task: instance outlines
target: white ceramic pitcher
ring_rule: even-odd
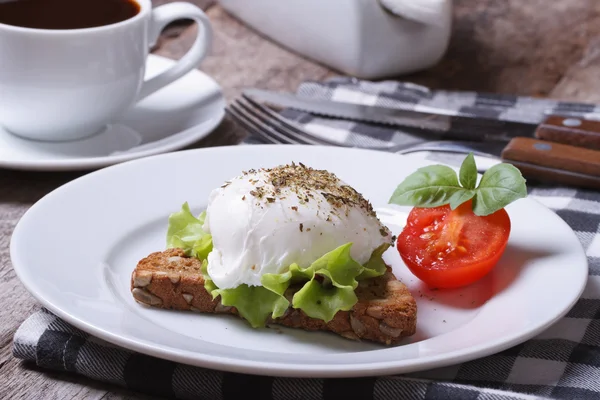
[[[346,74],[365,79],[374,79],[397,76],[431,67],[439,61],[447,49],[451,32],[452,18],[452,0],[219,0],[224,9],[259,32],[291,50]]]

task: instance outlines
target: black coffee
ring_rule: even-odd
[[[16,26],[32,28],[61,30],[88,28],[108,25],[129,19],[139,13],[141,6],[134,0],[14,0],[6,2],[0,1],[0,23]]]

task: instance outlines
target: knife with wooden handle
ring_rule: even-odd
[[[600,121],[585,119],[574,117],[565,117],[557,115],[550,115],[536,128],[535,137],[539,139],[582,147],[590,149],[600,150]]]
[[[502,160],[516,166],[527,179],[543,182],[557,183],[566,185],[596,189],[600,189],[600,151],[531,138],[520,137],[512,139],[502,151],[500,156]]]
[[[483,116],[469,115],[451,115],[446,109],[426,112],[407,109],[416,105],[410,103],[406,108],[395,108],[373,105],[365,105],[338,101],[307,98],[288,93],[267,91],[252,88],[244,91],[241,96],[279,109],[288,108],[311,113],[317,115],[370,123],[382,124],[402,128],[409,128],[423,132],[423,136],[430,136],[432,140],[446,139],[475,141],[496,140],[508,141],[515,137],[529,137],[600,150],[600,121],[571,116],[549,115],[539,122],[529,122],[500,120]]]

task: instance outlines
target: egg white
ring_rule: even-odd
[[[391,234],[373,213],[357,205],[344,205],[342,209],[328,201],[322,190],[310,187],[302,189],[280,186],[277,195],[257,196],[256,189],[258,185],[269,194],[275,190],[267,171],[257,170],[238,176],[223,186],[212,191],[209,198],[204,229],[212,235],[213,249],[208,257],[208,275],[220,289],[234,288],[242,284],[260,287],[262,275],[269,273],[278,274],[286,272],[292,262],[306,268],[323,255],[348,242],[352,242],[351,256],[361,264],[367,262],[375,249],[385,243],[391,243]],[[338,185],[348,185],[338,179]]]

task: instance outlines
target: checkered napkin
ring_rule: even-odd
[[[590,267],[588,284],[582,297],[564,318],[533,339],[491,356],[448,367],[405,375],[355,379],[301,379],[254,376],[211,370],[179,364],[128,351],[105,342],[76,329],[45,310],[33,314],[20,327],[14,336],[13,355],[48,369],[68,371],[143,392],[172,398],[195,399],[244,399],[254,396],[269,399],[462,399],[513,400],[547,398],[552,399],[600,399],[600,192],[554,187],[530,187],[530,195],[552,209],[572,227],[586,250]],[[556,102],[549,100],[459,92],[430,91],[426,88],[406,83],[389,82],[373,83],[344,78],[319,83],[311,81],[300,86],[299,93],[305,96],[391,106],[410,103],[416,109],[443,109],[456,115],[477,114],[518,121],[540,121],[547,111],[600,118],[600,110],[593,105]],[[301,123],[316,134],[325,135],[345,143],[387,146],[413,138],[412,134],[384,127],[320,118],[287,110],[283,114]],[[432,153],[423,157],[459,166],[463,156]],[[257,138],[246,139],[245,144],[257,143]]]

